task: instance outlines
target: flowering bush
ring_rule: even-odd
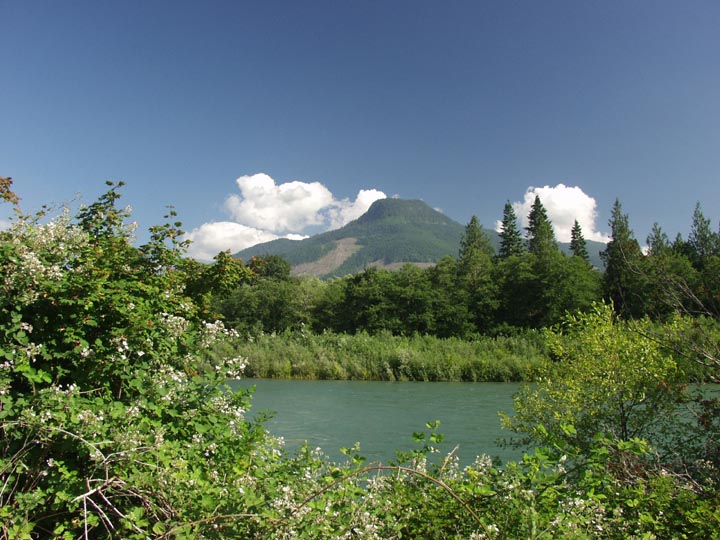
[[[247,454],[264,433],[243,419],[249,396],[229,391],[224,382],[239,376],[243,367],[242,358],[226,362],[215,353],[217,343],[234,337],[219,321],[209,323],[199,320],[194,304],[183,295],[183,276],[176,269],[183,253],[176,224],[154,227],[151,242],[140,248],[131,246],[133,226],[127,224],[129,209],[116,209],[119,185],[113,185],[107,193],[72,219],[67,210],[49,220],[42,214],[31,216],[20,214],[10,229],[0,235],[0,482],[0,519],[4,536],[76,537],[80,529],[87,535],[146,536],[149,529],[159,533],[175,524],[187,525],[180,531],[194,537],[211,522],[201,520],[221,511],[226,500],[233,513],[238,501],[225,492],[238,492],[237,477],[220,471]]]

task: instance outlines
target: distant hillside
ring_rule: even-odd
[[[257,245],[237,253],[236,256],[246,260],[255,255],[273,254],[283,256],[292,265],[294,274],[308,274],[326,278],[359,272],[369,265],[392,266],[408,262],[432,264],[447,255],[457,255],[460,240],[464,230],[463,226],[419,200],[389,199],[376,200],[364,215],[341,228],[298,241],[280,239]]]
[[[369,266],[378,266],[394,268],[406,263],[432,265],[446,255],[457,256],[465,226],[451,219],[419,200],[388,199],[375,201],[364,215],[339,229],[319,234],[303,240],[279,239],[256,245],[239,252],[234,256],[247,260],[253,256],[266,255],[280,255],[290,263],[295,275],[311,275],[326,278],[356,273]],[[603,244],[588,242],[588,248],[594,265],[600,266],[599,257],[592,255],[603,248]],[[485,229],[493,245],[497,247],[499,239],[496,231]],[[561,249],[567,251],[568,245],[561,245]]]

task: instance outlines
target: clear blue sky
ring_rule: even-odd
[[[619,197],[639,240],[643,240],[655,220],[670,234],[687,233],[696,200],[717,228],[720,205],[720,2],[699,0],[569,1],[207,1],[0,1],[2,36],[0,51],[0,176],[12,176],[27,211],[43,203],[69,201],[78,191],[88,203],[104,190],[105,179],[125,180],[124,198],[143,228],[161,221],[165,205],[175,205],[187,231],[217,221],[240,221],[246,213],[229,211],[226,199],[233,195],[237,204],[253,196],[238,189],[235,178],[266,172],[278,185],[293,181],[322,184],[336,200],[355,200],[359,190],[379,190],[390,196],[422,199],[464,224],[475,213],[487,227],[500,217],[505,200],[522,201],[528,186],[575,185],[597,202],[597,229],[605,232],[612,202]],[[282,234],[294,231],[256,222],[248,225]]]

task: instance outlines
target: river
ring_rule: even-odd
[[[395,449],[411,450],[419,447],[412,439],[413,431],[424,431],[426,422],[440,420],[439,432],[446,438],[440,446],[441,452],[447,453],[456,446],[461,465],[469,465],[479,453],[499,457],[503,461],[520,458],[521,451],[500,447],[495,442],[500,437],[507,437],[510,433],[501,429],[498,411],[512,413],[512,397],[519,385],[506,383],[396,382],[362,381],[321,381],[246,379],[238,382],[244,388],[256,387],[250,418],[263,411],[273,411],[274,415],[265,425],[272,434],[285,438],[288,449],[298,448],[306,440],[311,447],[320,447],[331,460],[340,461],[345,458],[338,449],[360,442],[361,454],[370,462],[381,461],[386,463],[395,457]]]

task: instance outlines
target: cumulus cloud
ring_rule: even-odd
[[[289,182],[278,185],[270,176],[262,173],[240,177],[235,181],[240,190],[240,195],[230,195],[225,202],[225,208],[233,219],[240,223],[272,231],[298,231],[310,226],[323,224],[324,218],[322,211],[335,203],[332,193],[323,185],[318,182],[307,183],[298,181]]]
[[[571,232],[575,219],[581,225],[585,239],[603,242],[609,241],[609,236],[596,230],[597,210],[597,205],[594,198],[584,193],[580,187],[574,186],[567,186],[561,183],[555,186],[529,187],[525,192],[523,201],[513,203],[513,208],[520,222],[520,227],[525,228],[528,224],[528,218],[531,208],[536,196],[539,196],[553,225],[556,238],[562,242],[570,242]]]
[[[344,199],[335,203],[328,208],[327,215],[329,222],[329,229],[337,229],[358,218],[366,212],[375,200],[376,201],[387,197],[382,191],[372,189],[368,190],[360,190],[354,202],[348,199]]]
[[[280,238],[278,235],[234,222],[223,221],[203,224],[186,235],[187,239],[191,241],[190,255],[197,259],[204,260],[211,260],[218,252],[229,250],[234,253],[256,244]],[[294,234],[289,234],[282,236],[293,240],[300,240],[306,236]]]
[[[236,252],[256,244],[282,237],[293,239],[304,239],[303,231],[309,227],[325,230],[339,228],[365,213],[373,202],[386,197],[384,193],[374,189],[360,190],[354,201],[349,199],[336,199],[328,188],[319,182],[293,181],[279,184],[266,173],[240,176],[235,182],[241,193],[228,195],[224,203],[224,209],[232,221],[206,223],[190,232],[186,237],[193,242],[188,251],[189,255],[201,260],[209,260],[219,252],[229,249]]]

